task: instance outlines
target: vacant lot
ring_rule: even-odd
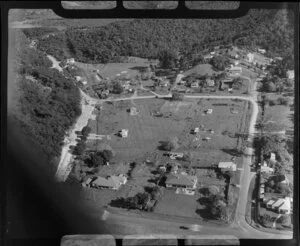
[[[157,213],[166,214],[176,216],[181,216],[195,218],[200,218],[199,214],[196,213],[197,210],[200,210],[204,208],[202,204],[201,206],[197,200],[200,197],[196,195],[192,196],[179,194],[175,194],[175,190],[169,190],[165,189],[164,195],[161,201],[159,201],[154,210]]]
[[[240,124],[245,120],[245,115],[249,112],[246,102],[226,100],[209,100],[205,99],[199,100],[187,100],[178,102],[161,99],[144,99],[140,100],[122,101],[111,103],[104,103],[102,109],[98,113],[96,120],[90,120],[89,125],[92,129],[92,133],[110,136],[110,140],[106,138],[89,143],[89,148],[97,148],[97,146],[104,143],[110,145],[116,153],[114,162],[128,162],[145,158],[147,156],[156,155],[158,159],[162,158],[163,151],[159,150],[160,141],[165,141],[172,137],[177,137],[179,145],[177,151],[189,153],[192,160],[192,165],[203,165],[205,166],[218,163],[220,161],[229,161],[232,156],[236,154],[234,150],[237,145],[237,139],[234,134],[245,130],[245,126]],[[121,129],[128,129],[128,138],[120,138],[117,134]],[[130,115],[128,109],[133,106],[139,110],[138,115]],[[197,127],[201,128],[197,135],[191,134],[191,130]],[[156,112],[160,112],[163,115],[159,118],[152,115]],[[213,110],[212,114],[205,114],[205,110],[211,108]],[[204,141],[207,136],[210,140]],[[232,113],[233,108],[236,114]]]
[[[97,64],[88,64],[77,62],[76,61],[76,66],[77,66],[85,71],[86,73],[90,74],[94,73],[93,71],[98,69],[99,70],[99,74],[104,78],[108,77],[108,78],[112,79],[113,78],[120,77],[129,78],[127,79],[134,78],[136,75],[140,74],[140,70],[149,66],[148,60],[139,58],[140,59],[135,59],[135,61],[134,62],[126,63],[119,63]]]
[[[209,64],[200,64],[184,72],[184,76],[187,76],[193,74],[203,75],[208,74],[210,77],[213,74],[217,74],[221,72],[217,72],[213,70],[211,65]]]
[[[283,125],[286,126],[286,130],[289,129],[293,128],[294,114],[294,112],[290,110],[290,108],[289,106],[279,105],[275,105],[273,106],[269,106],[265,108],[265,119],[268,121],[274,122],[279,125]],[[276,95],[267,95],[267,97],[271,100],[278,100],[276,99],[281,96]]]

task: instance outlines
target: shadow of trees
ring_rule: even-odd
[[[243,155],[243,152],[239,150],[235,149],[222,148],[221,150],[226,153],[234,156],[239,157]]]

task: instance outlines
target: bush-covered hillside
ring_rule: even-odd
[[[19,32],[18,41],[22,44],[16,55],[16,65],[15,69],[19,94],[18,109],[15,117],[19,126],[26,137],[42,150],[50,161],[55,157],[60,156],[61,147],[65,133],[74,122],[81,112],[80,103],[80,94],[79,90],[71,80],[66,78],[58,70],[51,68],[52,64],[42,52],[29,48],[25,35]]]
[[[79,61],[85,62],[106,63],[112,61],[117,60],[119,56],[137,56],[147,58],[156,58],[161,51],[167,49],[180,51],[184,54],[189,54],[203,51],[204,48],[219,44],[233,44],[243,46],[260,46],[273,53],[284,56],[290,56],[293,52],[293,13],[287,10],[284,9],[280,10],[251,10],[246,16],[235,19],[201,19],[197,20],[187,19],[138,19],[131,21],[118,22],[97,28],[91,28],[86,30],[74,29],[70,29],[63,33],[40,40],[38,48],[47,52],[60,59],[68,56],[72,56]]]

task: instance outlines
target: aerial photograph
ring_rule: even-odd
[[[9,134],[16,135],[13,144],[19,141],[30,153],[39,153],[38,166],[28,160],[24,167],[42,180],[45,172],[62,189],[73,191],[71,199],[95,225],[101,225],[114,235],[162,234],[191,240],[199,235],[209,238],[236,239],[293,239],[293,215],[294,179],[293,158],[294,144],[294,10],[287,8],[277,9],[251,9],[243,17],[228,19],[165,19],[161,18],[101,19],[71,19],[60,17],[50,9],[13,9],[9,10],[8,35],[8,117],[15,130]],[[65,2],[66,7],[79,8],[85,1]],[[105,9],[110,7],[108,1],[103,1]]]

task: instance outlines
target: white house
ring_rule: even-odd
[[[206,79],[207,86],[212,87],[215,85],[215,81],[210,79]]]
[[[207,109],[206,112],[206,114],[212,114],[213,110],[214,109]]]
[[[290,79],[294,79],[294,70],[289,70],[285,73],[287,74],[287,78]]]
[[[268,202],[267,200],[266,207],[269,209],[271,209],[281,214],[290,214],[292,210],[292,202],[293,202],[292,198],[288,197],[284,197],[286,198],[271,198]]]
[[[272,161],[276,161],[276,157],[275,153],[270,153],[270,160]]]
[[[104,188],[118,190],[122,184],[126,184],[127,180],[127,177],[124,175],[122,174],[118,176],[114,176],[102,177],[98,176],[97,178],[90,183],[90,186],[94,188]]]
[[[236,164],[232,162],[219,162],[218,167],[219,168],[225,170],[236,171]]]
[[[122,129],[120,132],[121,137],[124,138],[128,137],[128,129]]]
[[[183,158],[183,156],[184,154],[180,152],[169,152],[168,154],[171,160],[172,159],[178,159]]]
[[[198,88],[199,87],[199,83],[196,81],[197,82],[193,82],[191,85],[191,88]]]
[[[262,54],[266,53],[266,51],[267,50],[263,49],[258,48],[260,49],[256,50]]]
[[[75,59],[74,58],[70,58],[65,61],[69,64],[74,64],[75,63]]]
[[[81,82],[84,86],[85,85],[87,84],[87,81],[85,80]]]
[[[81,81],[82,77],[81,79],[81,76],[75,76],[75,78],[77,82]]]
[[[200,130],[199,127],[197,127],[192,131],[195,133],[199,133]]]
[[[170,175],[169,177],[166,181],[166,187],[169,188],[181,188],[193,190],[196,189],[198,180],[197,177],[198,176],[185,175],[181,174],[178,174],[174,175]]]
[[[138,113],[138,111],[136,107],[131,107],[130,110],[130,115],[137,115]]]
[[[249,62],[253,62],[254,60],[254,54],[252,53],[248,53],[247,56]]]
[[[268,173],[270,174],[274,172],[274,169],[270,167],[269,168],[265,162],[261,167],[261,172]]]

